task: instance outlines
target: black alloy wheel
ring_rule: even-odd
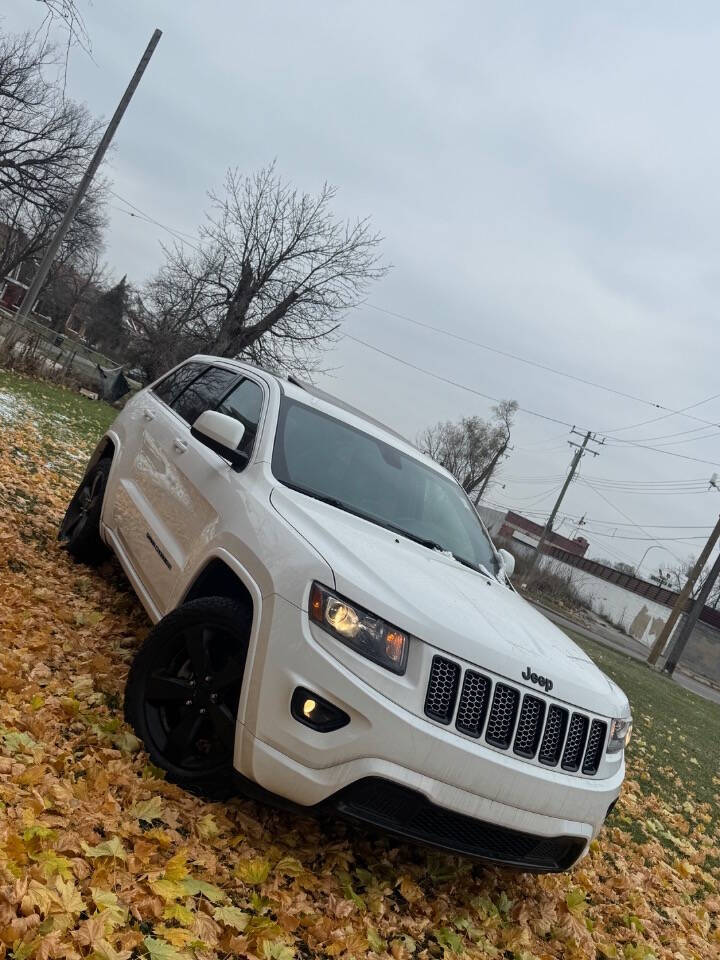
[[[179,607],[160,621],[150,633],[132,665],[126,689],[125,704],[126,717],[143,741],[153,762],[167,772],[168,778],[190,790],[215,798],[226,796],[232,792],[234,749],[237,713],[244,672],[251,618],[246,606],[227,598],[202,598]]]
[[[61,543],[76,560],[91,564],[98,563],[108,555],[108,549],[102,540],[100,534],[100,520],[107,481],[110,472],[111,462],[110,458],[103,458],[85,476],[68,506],[59,530],[58,538]]]

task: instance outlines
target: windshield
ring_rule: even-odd
[[[282,401],[272,460],[272,473],[282,483],[421,542],[429,547],[450,552],[459,560],[474,567],[482,566],[495,573],[498,569],[495,552],[473,507],[459,484],[394,447],[350,425],[303,404],[285,397]]]

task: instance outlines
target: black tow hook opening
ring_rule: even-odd
[[[291,702],[291,714],[298,722],[319,732],[327,733],[341,728],[350,723],[350,718],[347,713],[319,695],[303,687],[297,687],[293,694]]]

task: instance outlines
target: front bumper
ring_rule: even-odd
[[[560,771],[538,767],[459,736],[398,705],[377,689],[387,682],[387,673],[311,627],[303,610],[277,596],[266,597],[259,632],[251,649],[240,707],[234,764],[240,773],[271,793],[307,808],[331,804],[343,813],[405,837],[484,859],[532,870],[564,870],[584,854],[619,792],[625,772],[622,760],[611,777],[603,779],[570,777]],[[289,712],[292,693],[300,685],[316,692],[350,714],[350,724],[330,733],[319,733],[295,721]],[[391,682],[403,685],[408,696],[427,681],[426,665],[415,660],[404,677],[393,677]],[[432,657],[431,646],[422,655]]]

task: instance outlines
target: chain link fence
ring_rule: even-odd
[[[8,365],[40,374],[54,380],[71,382],[104,396],[106,381],[123,371],[121,364],[75,338],[54,330],[31,317],[21,319],[13,312],[0,307],[0,361]],[[131,389],[138,389],[143,385],[138,381],[128,377],[128,383]]]

